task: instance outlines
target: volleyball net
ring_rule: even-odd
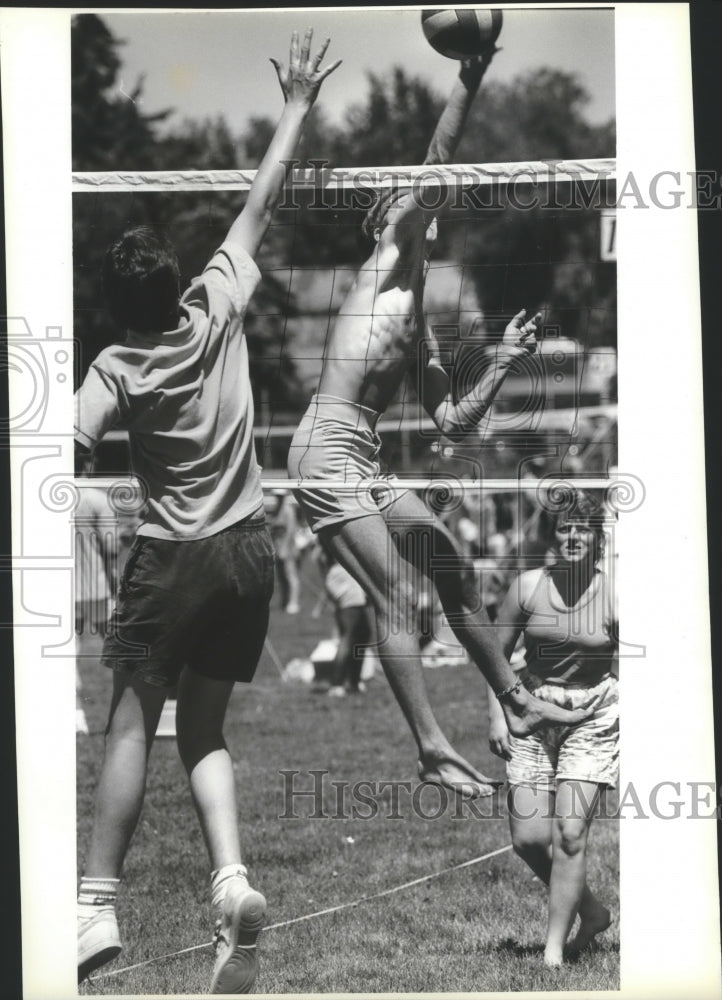
[[[440,206],[439,237],[426,282],[423,306],[459,395],[474,386],[507,322],[521,308],[544,315],[538,351],[508,377],[490,413],[462,443],[446,441],[423,410],[413,379],[407,379],[379,425],[385,463],[410,480],[441,477],[470,481],[538,478],[551,474],[603,478],[616,466],[616,275],[613,234],[615,160],[536,160],[513,163],[335,169],[318,160],[303,168],[290,161],[286,188],[257,261],[264,277],[251,302],[245,322],[256,413],[255,441],[267,484],[282,485],[291,436],[319,380],[326,345],[338,311],[366,255],[358,240],[361,223],[378,192],[411,190],[426,208]],[[166,232],[177,248],[185,281],[200,273],[235,218],[256,175],[254,170],[192,171],[74,173],[74,220],[75,339],[83,355],[77,367],[81,377],[97,352],[122,333],[113,330],[101,300],[100,267],[105,247],[129,226],[147,224]],[[122,435],[111,435],[100,454],[100,471],[120,471],[125,453]]]

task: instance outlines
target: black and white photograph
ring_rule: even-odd
[[[715,784],[706,559],[695,209],[715,206],[715,177],[694,169],[687,4],[536,6],[13,12],[2,15],[6,225],[19,264],[7,272],[20,854],[24,996],[585,994],[680,990],[716,997],[720,983]],[[8,100],[8,81],[22,89],[33,44],[58,81]],[[33,941],[50,905],[59,930],[48,962]],[[47,906],[37,904],[44,855],[60,868]],[[32,297],[38,238],[47,248],[44,295]],[[670,420],[670,388],[693,404]],[[48,767],[54,776],[41,804],[32,793]]]

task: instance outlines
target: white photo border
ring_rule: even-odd
[[[635,819],[633,808],[621,825],[621,997],[719,996],[720,973],[716,822],[692,817],[689,784],[698,782],[698,811],[705,817],[704,789],[715,782],[707,570],[700,319],[696,215],[691,206],[695,168],[688,4],[594,4],[616,9],[617,155],[618,193],[631,173],[643,194],[660,170],[678,174],[685,193],[680,208],[635,207],[633,194],[618,212],[619,469],[644,481],[645,507],[618,525],[619,547],[624,553],[620,585],[622,637],[646,645],[646,658],[622,662],[622,789],[632,781],[642,801],[658,786],[686,789],[685,811],[678,820]],[[72,643],[72,543],[57,521],[69,501],[62,484],[72,480],[72,371],[65,356],[72,347],[72,246],[70,112],[70,10],[5,8],[0,14],[5,174],[8,317],[23,318],[8,333],[26,346],[26,363],[48,387],[47,406],[37,424],[13,434],[11,447],[15,670],[24,989],[27,1000],[76,996],[75,668]]]

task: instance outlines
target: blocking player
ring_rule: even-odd
[[[167,691],[177,682],[177,740],[212,865],[212,899],[219,915],[211,993],[249,992],[257,971],[256,943],[265,915],[265,898],[249,886],[240,851],[233,766],[221,732],[233,683],[251,681],[264,643],[273,584],[273,550],[263,515],[263,500],[252,435],[253,409],[243,322],[248,302],[261,277],[254,259],[267,230],[285,179],[285,163],[293,154],[322,82],[341,61],[320,69],[328,40],[312,59],[310,28],[302,41],[293,33],[287,70],[272,58],[285,98],[283,113],[241,213],[200,277],[180,297],[178,263],[172,246],[148,229],[131,230],[109,249],[104,264],[104,286],[111,312],[128,329],[127,340],[100,353],[77,394],[76,440],[81,450],[91,450],[112,426],[129,430],[133,470],[148,492],[144,517],[123,572],[117,604],[103,651],[103,662],[114,669],[114,685],[90,845],[79,893],[79,979],[121,952],[115,905],[122,865],[138,819],[144,794],[148,757]]]
[[[402,490],[398,481],[380,482],[379,439],[374,428],[409,371],[417,373],[421,401],[443,434],[457,438],[472,430],[487,411],[509,371],[534,349],[539,315],[527,321],[522,311],[507,326],[493,366],[484,373],[473,391],[459,398],[439,359],[438,346],[422,312],[424,285],[436,233],[435,212],[427,209],[413,192],[380,197],[363,224],[371,250],[340,310],[326,350],[319,387],[293,439],[287,467],[291,478],[335,481],[335,486],[298,489],[297,496],[323,546],[365,589],[375,610],[380,658],[393,691],[410,726],[418,748],[420,777],[470,796],[490,794],[494,784],[451,748],[432,711],[424,684],[414,617],[413,594],[403,567],[405,558],[417,563],[436,586],[450,626],[491,685],[503,708],[510,731],[521,736],[553,721],[574,722],[586,717],[584,712],[567,713],[533,698],[515,679],[483,611],[471,564],[464,559],[453,536],[414,493]],[[433,136],[425,162],[430,165],[450,162],[458,143],[469,108],[495,52],[463,65]]]

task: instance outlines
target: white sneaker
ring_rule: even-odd
[[[87,918],[78,917],[78,983],[82,982],[90,973],[118,956],[122,950],[114,906],[98,908],[97,913]]]
[[[216,958],[210,988],[210,994],[238,994],[250,992],[256,977],[258,967],[257,940],[265,919],[266,901],[262,894],[250,888],[245,880],[233,879],[226,893],[222,906],[222,914],[215,930]]]

